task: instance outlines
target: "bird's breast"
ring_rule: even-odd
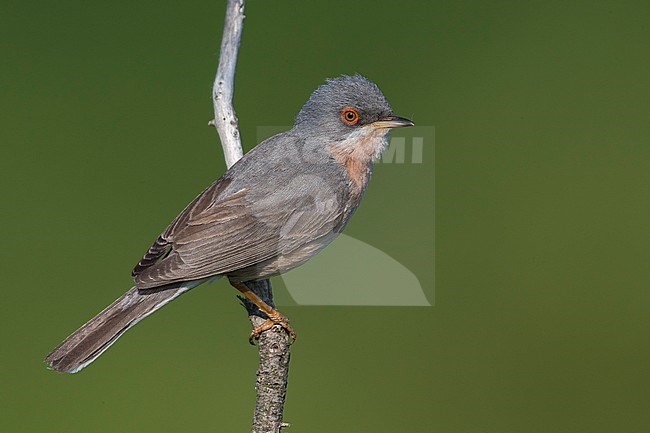
[[[386,130],[368,126],[359,129],[352,133],[349,137],[342,141],[328,145],[328,149],[333,158],[344,170],[349,181],[353,195],[361,196],[370,178],[372,171],[373,162],[378,159],[388,143]]]

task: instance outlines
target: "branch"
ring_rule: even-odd
[[[213,99],[215,118],[208,123],[215,126],[221,141],[228,169],[243,156],[236,115],[232,103],[236,62],[243,24],[244,14],[244,0],[228,0],[218,68],[213,87]],[[283,412],[287,383],[290,354],[290,338],[281,326],[275,326],[260,335],[259,342],[259,366],[257,371],[256,392],[257,393],[252,428],[252,433],[278,433],[282,427],[288,426],[283,420]],[[254,292],[269,305],[275,308],[273,301],[271,284],[269,280],[244,282],[248,288]],[[260,325],[266,317],[256,306],[246,299],[242,299],[253,327]]]
[[[228,0],[218,67],[213,87],[214,120],[209,123],[214,125],[219,135],[224,152],[227,167],[229,168],[244,155],[243,154],[238,127],[237,118],[232,104],[236,61],[242,31],[244,15],[244,0]]]
[[[257,372],[256,389],[256,402],[253,420],[253,433],[278,433],[281,428],[290,426],[283,422],[283,411],[287,385],[290,356],[290,337],[284,329],[277,325],[261,334],[258,341],[260,361]],[[275,308],[273,300],[271,284],[269,280],[248,281],[244,284],[270,306]],[[265,321],[266,317],[255,305],[246,298],[239,297],[247,311],[253,327],[259,326]]]

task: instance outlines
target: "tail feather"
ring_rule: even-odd
[[[184,283],[183,285],[167,288],[139,291],[136,287],[132,288],[89,321],[69,336],[46,356],[45,360],[50,369],[60,372],[71,373],[76,373],[92,362],[114,343],[124,332],[141,320],[174,299],[197,285],[196,283]]]

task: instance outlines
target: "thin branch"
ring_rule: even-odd
[[[240,42],[244,16],[244,0],[228,0],[218,67],[213,87],[214,120],[210,123],[214,125],[219,135],[222,145],[227,166],[229,168],[243,156],[237,119],[232,103],[233,95],[235,70],[238,50]]]
[[[291,344],[289,336],[283,328],[277,325],[261,334],[258,341],[260,358],[256,383],[256,401],[253,420],[253,433],[277,433],[282,428],[290,425],[283,422],[283,411],[287,385],[290,356],[290,348]],[[270,281],[266,280],[244,282],[244,284],[270,306],[275,308]],[[261,325],[266,319],[265,315],[248,299],[239,297],[247,311],[253,327]]]
[[[277,433],[289,424],[283,422],[283,411],[286,392],[290,354],[290,338],[283,328],[275,326],[260,335],[259,342],[259,352],[260,360],[257,372],[256,389],[256,401],[252,429],[252,433]],[[213,98],[215,118],[209,124],[214,125],[220,137],[228,169],[243,156],[237,120],[232,102],[236,61],[244,19],[244,0],[228,0],[218,68],[213,88]],[[270,280],[244,282],[246,285],[269,305],[274,307]],[[254,327],[262,323],[266,317],[257,307],[246,299],[241,299],[248,312],[250,321]]]

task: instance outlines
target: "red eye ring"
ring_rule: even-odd
[[[359,116],[358,111],[351,107],[346,107],[341,110],[341,120],[348,125],[355,125],[359,120]]]

